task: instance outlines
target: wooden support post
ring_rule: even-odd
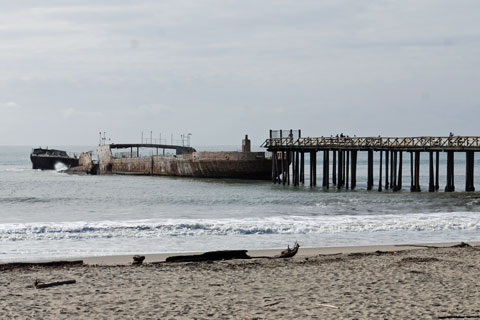
[[[287,185],[290,185],[290,165],[292,161],[291,152],[292,151],[287,151],[286,154],[287,154],[287,158],[286,173],[287,181]]]
[[[394,164],[394,151],[391,151],[390,154],[390,189],[394,190],[395,186],[394,175],[395,171]]]
[[[398,155],[397,151],[392,151],[392,190],[394,191],[398,191],[397,187],[397,173],[398,175],[397,166]]]
[[[385,190],[388,190],[389,188],[389,152],[387,149],[385,152]]]
[[[466,151],[466,184],[465,191],[469,192],[474,191],[475,191],[474,182],[474,151]]]
[[[401,151],[399,151],[399,157],[398,170],[397,187],[397,191],[401,191],[402,190],[402,186],[403,164],[403,152]]]
[[[342,185],[344,188],[346,181],[346,152],[344,149],[342,152]]]
[[[434,180],[434,166],[433,155],[433,151],[430,151],[429,154],[429,192],[433,192],[435,191]]]
[[[414,152],[410,151],[410,176],[411,180],[410,191],[413,192],[415,191],[414,182],[414,168],[413,153]]]
[[[276,183],[276,151],[273,151],[272,154],[272,181],[275,185]]]
[[[445,192],[452,192],[455,190],[454,181],[454,152],[452,151],[447,151],[447,184],[445,188]]]
[[[380,154],[379,169],[379,180],[378,191],[381,192],[382,190],[382,168],[383,156],[383,152],[384,151],[380,150]]]
[[[305,183],[305,161],[304,156],[305,158],[304,151],[301,151],[300,170],[300,181],[303,186]]]
[[[333,154],[332,163],[332,184],[335,186],[337,184],[336,177],[336,156],[337,152],[336,150],[332,150]]]
[[[323,153],[322,170],[323,168],[322,181],[322,187],[325,187],[326,185],[326,168],[327,170],[326,161],[326,152],[324,149]]]
[[[373,150],[368,150],[368,157],[367,174],[368,172],[367,181],[367,190],[372,190],[374,182],[373,181]]]
[[[415,192],[419,192],[421,191],[420,182],[420,155],[421,155],[420,151],[415,151]]]
[[[314,162],[313,171],[313,186],[316,186],[317,184],[317,178],[316,180],[317,174],[317,152],[315,151],[313,151],[313,158]]]
[[[327,190],[329,187],[329,169],[330,171],[329,166],[329,150],[325,150],[326,154],[326,171],[325,176],[326,186]]]
[[[310,177],[310,184],[309,182],[310,187],[313,187],[313,151],[310,151],[309,171]]]
[[[439,151],[436,151],[436,166],[435,171],[436,169],[435,180],[435,191],[438,191],[439,189]]]
[[[341,189],[343,180],[342,176],[343,172],[343,166],[342,168],[343,161],[342,156],[343,158],[343,152],[342,150],[338,150],[338,175],[337,188],[340,189]]]
[[[286,162],[287,164],[286,158],[286,154],[283,150],[282,153],[281,161],[282,171],[282,184],[285,185],[286,183]]]
[[[300,170],[299,155],[299,151],[296,151],[295,154],[295,185],[298,186],[299,186],[300,182]]]
[[[350,152],[348,149],[346,152],[346,169],[345,167],[346,176],[345,183],[347,191],[349,188],[349,170],[350,156]]]
[[[351,190],[354,190],[356,187],[356,180],[357,162],[357,150],[352,150],[351,153],[352,162],[351,163]]]
[[[291,182],[294,187],[295,185],[295,151],[290,151],[292,152],[289,152],[291,167]]]

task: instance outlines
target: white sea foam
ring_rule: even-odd
[[[45,240],[112,238],[153,238],[161,236],[169,236],[173,237],[186,236],[191,237],[211,235],[219,236],[242,235],[284,235],[358,233],[370,232],[433,231],[437,232],[447,230],[480,230],[480,219],[472,220],[472,213],[430,213],[427,220],[423,214],[406,215],[364,216],[333,216],[309,217],[301,216],[275,217],[247,219],[177,219],[125,221],[110,221],[88,222],[83,221],[71,222],[29,223],[0,224],[0,241]]]
[[[57,162],[56,164],[55,162],[54,168],[55,166],[55,171],[59,172],[60,171],[64,171],[68,169],[68,168],[65,164],[61,162]]]

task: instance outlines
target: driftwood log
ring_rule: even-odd
[[[35,262],[31,263],[27,262],[16,262],[10,263],[0,264],[0,270],[4,270],[16,268],[40,267],[54,267],[75,266],[83,266],[83,260],[76,260],[74,261],[62,261],[40,262]]]
[[[166,262],[190,262],[213,261],[223,260],[244,259],[252,259],[252,257],[247,254],[247,250],[226,250],[222,251],[215,251],[207,252],[202,254],[194,255],[172,256],[166,258]],[[290,248],[288,245],[286,250],[282,251],[281,254],[274,257],[265,257],[267,256],[253,257],[256,258],[264,258],[268,259],[283,258],[288,258],[292,257],[296,255],[299,249],[300,245],[296,241],[293,248]]]
[[[133,257],[133,261],[134,260],[132,264],[135,265],[141,265],[145,259],[145,256],[136,255]]]
[[[289,246],[290,245],[288,245],[286,250],[282,251],[280,255],[274,257],[277,258],[288,258],[292,257],[296,255],[298,251],[300,246],[298,243],[299,242],[295,242],[294,246],[291,250]]]
[[[211,261],[225,260],[240,259],[252,259],[247,253],[248,250],[225,250],[223,251],[214,251],[208,252],[201,254],[195,255],[171,256],[166,258],[166,262],[188,262]]]
[[[35,288],[37,289],[41,289],[50,287],[63,285],[70,284],[75,284],[76,282],[76,280],[68,280],[55,282],[49,283],[44,283],[41,281],[40,281],[37,279],[34,284]]]

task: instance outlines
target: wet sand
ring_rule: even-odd
[[[12,268],[0,271],[0,311],[2,318],[17,319],[41,318],[46,319],[199,319],[215,318],[230,319],[434,319],[458,318],[480,319],[480,248],[478,243],[471,243],[474,247],[457,247],[429,248],[414,246],[381,246],[313,249],[300,249],[299,254],[292,259],[260,259],[186,263],[152,263],[164,259],[164,255],[148,255],[144,265],[134,266],[127,264],[133,261],[131,256],[87,258],[85,266]],[[77,283],[36,290],[33,285],[36,279],[46,282],[74,279]],[[252,256],[279,254],[280,250],[248,253]]]

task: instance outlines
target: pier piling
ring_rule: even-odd
[[[368,150],[367,153],[368,164],[367,165],[367,190],[372,190],[374,182],[373,181],[373,150]]]
[[[336,150],[333,150],[332,167],[332,183],[335,187],[337,183],[336,176],[336,154],[337,154]]]
[[[436,151],[436,166],[435,171],[436,169],[435,178],[435,191],[438,191],[439,189],[439,151]]]
[[[300,154],[300,182],[303,186],[305,183],[305,174],[304,169],[305,171],[305,165],[304,152],[303,150]]]
[[[434,166],[433,155],[433,151],[430,151],[429,154],[429,192],[433,192],[435,191],[434,178]]]
[[[472,151],[467,151],[466,154],[466,185],[465,190],[468,192],[475,191],[474,182],[474,152]]]
[[[414,192],[419,192],[421,191],[420,182],[420,155],[421,155],[420,151],[415,151],[415,171],[414,188]]]
[[[383,152],[384,151],[380,150],[380,154],[379,167],[379,180],[378,191],[381,192],[382,190],[382,170],[383,156]]]
[[[349,188],[349,171],[350,155],[350,151],[347,150],[346,153],[346,165],[345,171],[346,173],[345,184],[347,191]]]
[[[357,163],[357,150],[352,150],[351,153],[351,190],[354,190],[356,187],[356,181]]]
[[[403,164],[403,152],[401,151],[399,151],[399,157],[398,172],[397,187],[397,191],[401,191],[402,190],[402,186]]]
[[[447,180],[445,190],[445,192],[452,192],[455,190],[454,181],[454,152],[452,151],[448,151],[447,154]]]
[[[390,151],[388,150],[386,150],[385,153],[385,190],[388,190],[389,188],[389,155]]]

